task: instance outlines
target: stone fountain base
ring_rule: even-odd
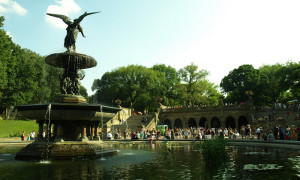
[[[79,95],[75,95],[63,94],[65,95],[60,95],[56,96],[54,102],[57,103],[74,103],[76,104],[87,103],[85,98]]]
[[[78,159],[93,158],[97,158],[116,154],[118,150],[115,150],[105,147],[100,143],[78,142],[49,142],[51,143],[43,142],[34,142],[28,145],[16,154],[15,160],[31,160],[35,161],[46,160],[71,160]]]

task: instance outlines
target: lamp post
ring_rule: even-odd
[[[244,93],[248,96],[248,100],[247,100],[249,104],[253,104],[253,100],[252,97],[254,95],[253,91],[249,90]]]

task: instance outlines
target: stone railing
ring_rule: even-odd
[[[145,128],[149,130],[153,130],[151,129],[156,128],[156,119],[157,118],[153,117]]]
[[[222,111],[235,110],[249,110],[250,108],[251,107],[247,104],[240,104],[238,105],[228,105],[210,106],[197,106],[187,107],[169,108],[164,108],[160,111],[163,113],[172,113],[189,112],[200,112],[215,111],[219,111],[224,110]]]
[[[262,108],[256,109],[256,112],[269,112],[267,113],[274,112],[284,111],[289,112],[287,111],[291,112],[293,111],[294,112],[298,111],[299,112],[300,110],[300,109],[299,109],[296,107],[292,107],[290,108]]]

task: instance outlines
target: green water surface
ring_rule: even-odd
[[[256,180],[261,179],[300,179],[300,152],[296,150],[292,150],[273,148],[249,147],[237,147],[231,146],[226,148],[229,157],[214,166],[210,166],[205,163],[198,145],[190,144],[176,144],[156,143],[151,145],[150,143],[134,144],[129,143],[123,144],[111,145],[118,150],[118,154],[113,156],[90,160],[58,161],[35,162],[27,161],[14,161],[15,151],[10,152],[8,150],[0,152],[0,179],[32,179],[127,179],[252,179]]]

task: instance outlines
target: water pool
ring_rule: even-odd
[[[118,155],[91,160],[53,161],[34,162],[28,161],[14,161],[15,153],[9,153],[10,150],[0,151],[0,179],[96,179],[256,179],[300,179],[300,152],[297,150],[293,150],[273,148],[251,147],[231,146],[227,147],[228,158],[212,167],[207,166],[198,145],[192,143],[184,144],[175,143],[177,144],[156,143],[151,145],[150,143],[126,143],[122,144],[112,144],[111,146],[118,149]]]

